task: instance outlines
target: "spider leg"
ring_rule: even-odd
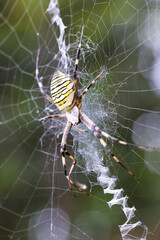
[[[97,138],[98,136],[98,138],[100,142],[103,146],[109,155],[111,155],[116,162],[122,166],[125,170],[126,171],[131,175],[138,181],[140,180],[130,171],[126,168],[114,154],[111,150],[107,145],[105,141],[102,139],[102,135],[98,133],[100,133],[100,129],[97,127],[98,128],[97,131],[95,129],[94,134]]]
[[[53,118],[65,117],[66,116],[65,112],[64,114],[54,115],[49,115],[44,117],[40,119],[39,120],[39,121],[43,121],[48,119]]]
[[[54,104],[54,103],[51,97],[46,93],[45,92],[43,88],[43,85],[39,77],[39,71],[38,66],[40,51],[40,50],[39,48],[37,52],[36,65],[36,79],[40,89],[42,95],[49,101]]]
[[[103,131],[101,131],[101,134],[109,140],[116,142],[120,143],[119,144],[131,146],[136,147],[142,149],[147,149],[152,150],[157,149],[155,147],[151,147],[145,146],[137,145],[123,141],[116,138]]]
[[[78,98],[78,94],[77,81],[77,71],[79,60],[80,53],[81,49],[81,45],[83,36],[84,25],[82,28],[80,42],[79,41],[79,46],[77,50],[76,58],[74,71],[73,75],[74,73],[74,84],[75,90],[76,98]]]
[[[85,125],[86,125],[89,130],[93,132],[94,136],[96,136],[99,140],[100,142],[103,146],[108,154],[119,164],[131,175],[138,181],[138,178],[130,171],[126,168],[114,154],[103,139],[102,138],[102,132],[98,126],[88,117],[82,112],[80,112],[80,117]]]
[[[75,185],[71,179],[70,178],[72,172],[74,167],[75,166],[77,162],[75,158],[66,150],[65,151],[66,155],[67,155],[71,158],[73,162],[71,168],[70,168],[68,176],[67,175],[69,182],[69,186],[74,196],[76,197],[76,196],[73,191],[71,185],[72,184],[75,188],[76,186],[77,190],[87,195],[90,195],[88,193],[84,191],[76,185]]]
[[[83,96],[89,89],[96,81],[103,73],[105,71],[103,71],[90,83],[80,95],[80,99],[82,99]]]
[[[87,130],[79,128],[76,123],[75,125],[76,129],[83,132],[87,132],[85,131]]]
[[[64,131],[61,143],[62,162],[64,170],[65,177],[66,177],[69,183],[69,187],[73,195],[76,197],[76,196],[72,188],[72,184],[76,189],[77,187],[77,190],[87,195],[88,195],[88,193],[84,191],[75,184],[70,178],[72,171],[76,163],[76,159],[66,150],[67,138],[69,133],[72,126],[72,124],[68,121]],[[65,155],[67,155],[71,158],[73,162],[69,172],[69,174],[68,176],[66,164]]]

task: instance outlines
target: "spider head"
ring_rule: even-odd
[[[80,122],[80,118],[79,115],[80,117],[80,112],[79,108],[75,105],[71,110],[66,112],[66,116],[69,122],[70,121],[73,125],[81,123]]]

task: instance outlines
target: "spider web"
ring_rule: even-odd
[[[0,86],[0,129],[1,154],[0,171],[1,212],[0,239],[92,239],[159,239],[160,230],[159,185],[160,165],[159,161],[160,133],[160,114],[159,97],[160,93],[159,78],[160,61],[159,54],[160,50],[159,37],[160,14],[158,0],[126,1],[76,0],[60,1],[56,0],[46,1],[7,0],[1,1],[0,26],[1,31],[0,40],[1,81]],[[97,139],[89,131],[81,132],[73,128],[68,140],[68,150],[77,160],[77,164],[73,171],[72,178],[75,183],[86,191],[90,193],[89,197],[75,191],[78,198],[74,198],[69,190],[67,181],[64,175],[61,161],[60,148],[61,137],[66,123],[66,119],[47,120],[43,123],[38,120],[49,114],[59,114],[57,108],[45,100],[40,93],[35,77],[35,65],[37,49],[40,49],[39,72],[45,91],[49,93],[49,86],[51,77],[56,70],[60,70],[72,76],[78,46],[83,24],[84,33],[78,71],[78,88],[80,92],[104,69],[104,74],[84,97],[82,109],[102,130],[120,139],[137,144],[156,147],[157,151],[146,151],[110,142],[108,144],[119,160],[141,180],[137,182],[107,155]],[[72,164],[67,158],[67,168]],[[80,128],[87,130],[84,126],[80,124]]]

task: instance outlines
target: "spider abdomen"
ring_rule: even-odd
[[[65,112],[70,110],[74,107],[75,103],[75,97],[74,84],[72,80],[69,76],[65,74],[60,71],[57,71],[53,76],[51,81],[50,88],[52,98],[55,104],[59,109],[60,111],[64,111]]]

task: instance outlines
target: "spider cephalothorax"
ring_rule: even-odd
[[[53,76],[51,80],[50,90],[51,92],[51,97],[43,90],[43,86],[39,77],[38,63],[39,59],[40,50],[38,50],[36,64],[36,78],[41,92],[44,97],[49,101],[57,106],[59,110],[65,112],[65,113],[57,115],[50,115],[43,118],[40,120],[45,120],[50,118],[65,117],[67,118],[67,123],[63,135],[61,143],[62,162],[64,169],[64,174],[68,180],[70,189],[75,197],[75,193],[72,189],[72,185],[85,194],[89,194],[84,191],[75,184],[71,179],[71,174],[74,167],[76,163],[76,159],[68,152],[66,148],[67,140],[68,135],[73,125],[77,126],[80,122],[84,123],[89,130],[98,138],[100,142],[103,146],[108,154],[113,157],[114,160],[118,163],[131,175],[137,180],[139,179],[121,163],[111,150],[106,143],[103,138],[105,138],[111,141],[117,142],[123,145],[127,145],[143,149],[155,149],[152,147],[138,146],[118,139],[112,136],[105,132],[101,131],[99,127],[87,116],[79,109],[81,109],[82,99],[84,95],[95,82],[103,73],[103,71],[90,83],[80,95],[78,95],[77,80],[77,70],[79,59],[84,26],[82,29],[80,41],[76,56],[75,66],[73,76],[73,80],[71,77],[60,71],[57,71]],[[67,174],[66,161],[65,156],[67,155],[71,160],[72,158],[73,163],[68,173]]]

